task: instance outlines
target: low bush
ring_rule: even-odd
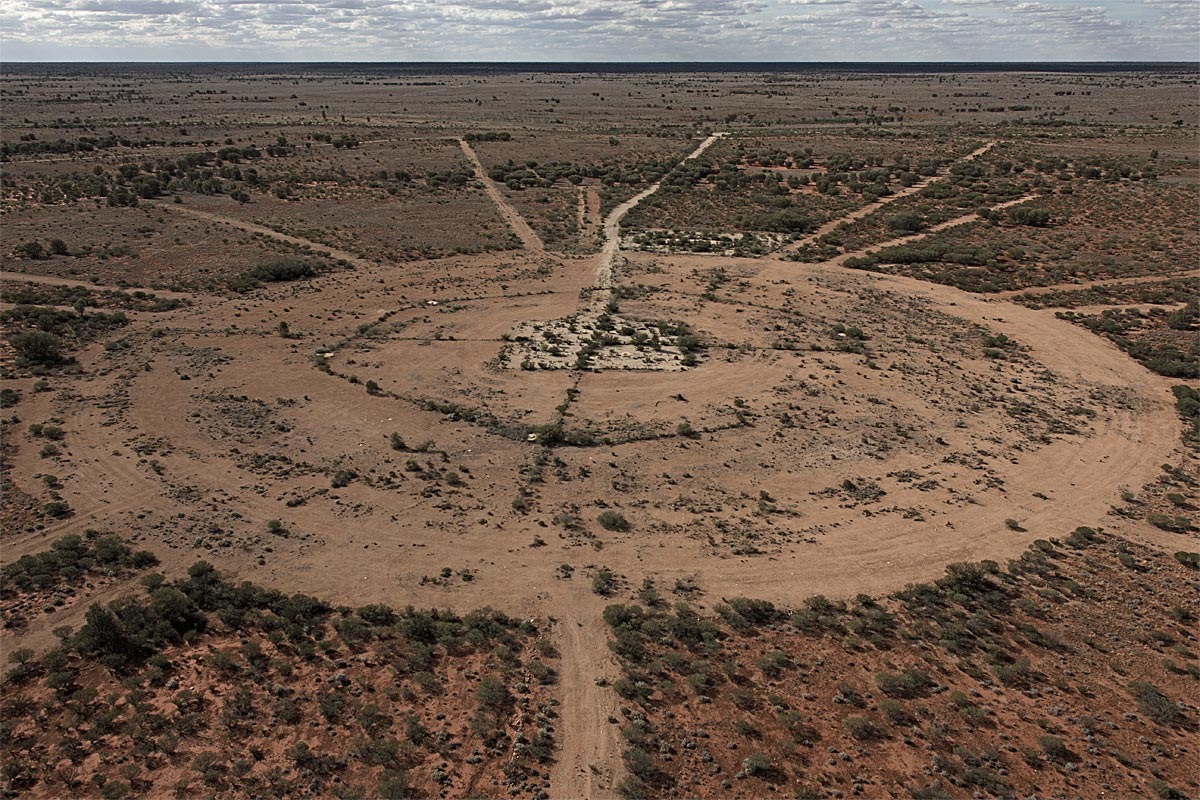
[[[606,530],[616,532],[627,532],[632,529],[631,523],[619,512],[611,510],[605,510],[598,515],[597,521],[600,526]]]
[[[321,269],[311,261],[297,258],[289,258],[263,263],[238,275],[230,284],[230,288],[238,292],[244,292],[259,287],[265,283],[288,282],[314,277]]]

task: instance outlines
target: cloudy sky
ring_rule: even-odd
[[[830,61],[1199,60],[1200,56],[1200,0],[0,0],[0,56],[3,60],[228,61],[596,60],[601,61]]]

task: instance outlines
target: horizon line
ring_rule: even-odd
[[[608,61],[589,59],[507,59],[485,60],[360,60],[334,59],[302,60],[281,59],[231,60],[197,59],[177,61],[140,59],[123,60],[78,59],[74,60],[13,60],[0,62],[0,66],[27,64],[67,64],[86,63],[109,64],[368,64],[461,64],[465,65],[518,64],[601,64],[605,65],[650,64],[842,64],[853,65],[888,64],[1151,64],[1190,65],[1200,68],[1200,60],[1122,59],[1086,60],[1074,59],[980,60],[899,59],[883,60],[821,60],[817,61],[775,60],[633,60]]]

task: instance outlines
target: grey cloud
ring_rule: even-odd
[[[446,59],[637,59],[688,58],[747,60],[795,57],[795,49],[803,46],[805,59],[909,59],[1106,58],[1194,58],[1196,23],[1191,0],[989,0],[573,0],[0,0],[0,23],[0,42],[8,54],[36,51],[42,58],[67,57],[72,49],[108,49],[134,59],[161,46],[178,47],[192,59],[219,52],[222,57],[316,59],[404,59],[436,57]]]

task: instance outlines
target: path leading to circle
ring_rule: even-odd
[[[620,767],[620,745],[615,726],[609,722],[609,717],[618,718],[616,695],[608,685],[620,675],[619,666],[607,645],[608,636],[602,610],[607,603],[580,586],[572,588],[576,596],[562,605],[566,613],[557,622],[556,640],[560,655],[559,691],[560,711],[560,749],[551,774],[552,796],[558,798],[606,798],[616,796],[614,786]]]
[[[375,262],[348,251],[299,237],[283,233],[266,226],[202,210],[191,208],[181,204],[154,203],[160,208],[173,212],[226,225],[302,247],[309,248],[321,255],[340,260],[357,267],[371,268],[379,265]]]
[[[142,291],[159,297],[171,299],[191,299],[195,297],[193,293],[161,289],[138,287],[126,287],[115,285],[106,285],[75,279],[44,275],[30,274],[8,271],[0,271],[0,281],[9,281],[62,286],[79,287],[96,291],[110,291],[127,292]]]
[[[641,192],[614,208],[605,219],[603,225],[604,243],[598,258],[594,284],[597,289],[611,291],[613,284],[613,266],[620,247],[620,224],[622,219],[641,202],[658,191],[661,185],[661,181],[653,184]],[[726,135],[723,131],[711,135],[704,140],[690,153],[682,161],[692,160],[698,157],[713,144]]]
[[[827,222],[812,233],[795,241],[776,251],[775,256],[780,257],[818,239],[843,224],[851,223],[903,198],[916,193],[945,178],[950,173],[948,168],[924,180]],[[997,141],[993,140],[967,154],[955,163],[960,163],[970,161],[986,153],[996,145]]]
[[[1193,278],[1200,278],[1200,268],[1166,274],[1149,275],[1133,277],[1119,277],[1099,279],[1032,287],[995,293],[992,297],[1007,299],[1030,295],[1050,293],[1058,291],[1077,291],[1095,287],[1113,285],[1128,285],[1150,283],[1174,279]],[[1123,307],[1127,304],[1113,303]]]
[[[459,144],[464,154],[472,164],[476,178],[482,185],[504,219],[523,244],[526,250],[540,254],[545,252],[544,243],[519,212],[509,202],[504,196],[496,182],[492,180],[471,145],[464,139],[458,139]]]

